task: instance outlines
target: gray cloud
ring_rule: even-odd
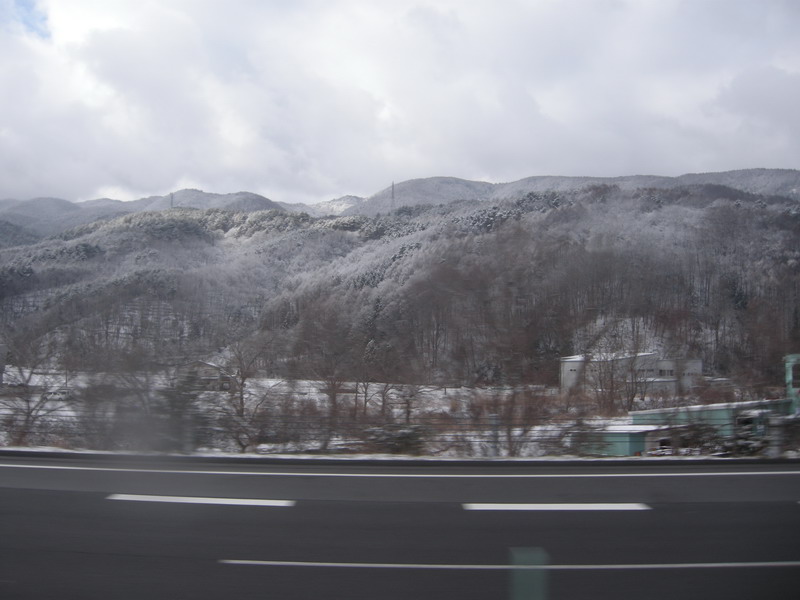
[[[0,189],[0,197],[59,196],[77,200],[105,195],[127,198],[166,192],[187,185],[221,193],[246,189],[283,201],[320,201],[348,193],[369,194],[405,178],[445,175],[503,181],[539,174],[621,175],[638,173],[673,174],[745,167],[797,167],[800,87],[800,13],[794,1],[707,0],[509,1],[403,0],[386,4],[357,0],[287,2],[178,0],[168,3],[0,0]]]

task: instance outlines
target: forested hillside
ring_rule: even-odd
[[[242,206],[148,210],[115,216],[110,212],[37,241],[21,221],[2,223],[0,250],[0,331],[16,362],[32,353],[63,369],[101,372],[146,365],[177,365],[246,343],[259,350],[255,368],[277,377],[442,384],[557,383],[558,356],[598,350],[657,350],[667,355],[703,358],[705,370],[756,386],[780,384],[783,354],[800,351],[800,204],[795,193],[746,191],[717,183],[673,182],[668,186],[579,182],[554,192],[507,188],[507,197],[468,197],[474,186],[457,185],[457,197],[399,206],[404,186],[396,186],[393,210],[385,190],[381,210],[365,208],[360,215],[318,218],[278,209],[260,210],[261,197],[234,197]]]

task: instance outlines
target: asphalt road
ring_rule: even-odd
[[[0,597],[4,599],[278,599],[499,599],[598,600],[637,597],[660,599],[800,599],[800,464],[633,465],[376,465],[266,464],[256,461],[235,461],[18,457],[0,455]]]

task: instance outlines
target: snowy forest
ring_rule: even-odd
[[[337,204],[338,214],[322,215],[323,207],[286,206],[247,193],[223,197],[189,190],[143,204],[96,201],[82,205],[54,199],[0,202],[0,342],[7,347],[7,364],[72,373],[142,373],[220,357],[243,379],[258,374],[278,379],[336,382],[376,382],[431,386],[558,386],[559,356],[601,351],[658,351],[661,355],[701,358],[706,375],[726,377],[756,392],[782,384],[782,356],[800,349],[800,172],[755,170],[655,181],[651,178],[607,180],[533,178],[487,191],[483,184],[440,178],[394,184],[375,196]]]

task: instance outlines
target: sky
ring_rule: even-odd
[[[668,175],[758,167],[799,168],[800,157],[800,0],[295,0],[0,0],[0,199],[51,196],[77,201],[103,197],[127,200],[189,188],[219,193],[251,191],[281,202],[319,202],[349,194],[368,196],[406,179],[441,175],[501,183],[536,175]]]

